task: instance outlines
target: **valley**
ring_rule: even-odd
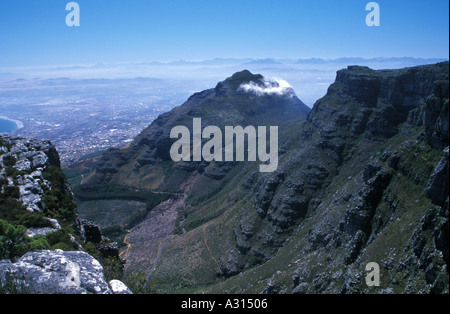
[[[143,274],[158,293],[443,293],[448,290],[448,73],[448,62],[438,64],[391,70],[373,70],[366,67],[350,66],[337,72],[336,80],[328,89],[327,94],[310,109],[297,98],[284,95],[257,95],[238,88],[244,83],[263,84],[263,77],[244,70],[218,83],[215,87],[193,95],[182,105],[160,116],[128,145],[120,149],[112,149],[85,163],[83,188],[73,187],[77,198],[83,190],[98,196],[106,193],[144,199],[153,205],[131,228],[122,225],[122,240],[126,235],[125,273]],[[279,125],[279,167],[274,173],[260,173],[256,162],[172,161],[169,153],[171,145],[170,130],[178,124],[192,129],[193,117],[201,117],[206,125]],[[374,261],[381,266],[381,287],[370,287],[365,284],[365,265]],[[164,194],[167,199],[155,199]]]

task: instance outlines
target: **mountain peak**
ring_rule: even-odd
[[[238,72],[237,72],[227,79],[227,81],[233,81],[240,84],[251,82],[255,82],[256,83],[260,82],[263,78],[264,77],[260,74],[254,74],[249,71],[250,70],[245,69],[245,70]]]
[[[160,190],[177,190],[182,182],[175,183],[169,176],[183,177],[174,170],[161,180],[156,174],[161,164],[165,163],[164,167],[178,167],[172,161],[170,154],[170,149],[175,140],[170,137],[172,127],[181,126],[192,127],[194,118],[201,118],[203,125],[216,126],[223,128],[227,126],[279,126],[281,134],[290,125],[305,119],[310,110],[295,94],[290,86],[286,81],[266,78],[259,74],[253,74],[245,69],[218,83],[215,88],[205,90],[194,94],[183,104],[166,113],[161,115],[149,126],[139,134],[127,149],[106,152],[97,164],[96,173],[87,180],[86,184],[103,183],[121,177],[123,171],[127,172],[128,180],[116,179],[123,185],[136,185],[140,188],[146,188],[150,186]],[[153,181],[143,182],[142,177],[142,171],[149,173],[155,173]],[[133,170],[132,175],[122,166],[125,164]],[[199,165],[193,165],[194,169]]]
[[[262,84],[264,77],[259,74],[254,74],[247,70],[243,70],[235,73],[230,77],[222,81],[217,84],[215,89],[217,95],[223,94],[225,90],[237,91],[241,85],[246,84],[252,82],[255,84]]]
[[[247,70],[243,70],[234,74],[230,77],[223,81],[218,83],[215,89],[215,96],[223,96],[233,94],[237,92],[251,93],[257,96],[273,95],[282,96],[288,96],[291,98],[296,98],[295,91],[289,83],[283,79],[270,77],[265,77],[260,74],[254,74]]]

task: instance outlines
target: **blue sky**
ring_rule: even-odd
[[[381,10],[381,27],[369,27],[365,24],[367,0],[317,0],[313,1],[291,0],[79,0],[81,27],[68,27],[65,23],[67,12],[65,7],[69,0],[0,0],[0,67],[67,65],[120,62],[191,60],[201,60],[219,58],[298,58],[381,57],[400,57],[449,58],[449,2],[445,0],[389,0],[377,1]]]

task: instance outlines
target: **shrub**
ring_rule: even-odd
[[[0,220],[0,259],[10,259],[15,257],[19,257],[28,252],[32,251],[45,250],[51,248],[45,236],[40,235],[30,238],[26,235],[26,227],[21,225],[17,225],[15,226],[4,220]]]
[[[19,220],[19,224],[23,225],[28,228],[35,228],[52,227],[52,223],[48,220],[44,218],[42,213],[32,213],[27,211],[22,215],[20,216]]]
[[[46,250],[50,249],[50,246],[45,236],[43,235],[38,235],[30,239],[29,246],[29,251],[35,251]]]
[[[28,251],[29,238],[25,235],[26,228],[20,225],[16,226],[13,225],[4,220],[0,220],[0,259],[9,259],[15,257],[21,256]]]
[[[60,229],[60,230],[50,233],[46,235],[46,238],[51,248],[51,249],[55,250],[56,249],[60,249],[66,251],[77,250],[78,248],[75,243],[73,243],[67,232],[63,229]]]
[[[43,174],[43,178],[51,182],[52,189],[45,191],[45,194],[42,199],[45,204],[45,208],[44,210],[45,214],[71,222],[75,219],[76,215],[76,204],[69,189],[67,189],[66,184],[67,184],[66,177],[60,168],[55,166],[49,166]]]
[[[9,177],[13,177],[17,170],[15,168],[8,166],[10,167],[6,167],[6,175]]]
[[[15,224],[19,224],[19,217],[27,213],[28,212],[25,207],[21,204],[15,199],[9,198],[3,198],[3,195],[0,195],[0,219],[3,219],[11,223]]]
[[[17,162],[16,158],[12,155],[7,155],[9,156],[4,156],[3,159],[3,164],[7,167],[13,167],[16,163]]]
[[[6,198],[10,198],[19,199],[20,197],[20,191],[18,187],[14,186],[5,186],[4,189],[3,197]]]

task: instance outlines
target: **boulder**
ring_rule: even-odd
[[[104,241],[102,242],[96,246],[97,248],[104,257],[118,257],[119,255],[119,251],[118,244],[115,242],[108,242]]]
[[[113,280],[109,281],[109,286],[110,286],[113,293],[114,294],[132,294],[131,290],[122,282],[118,280]]]
[[[75,223],[75,227],[85,243],[91,242],[97,244],[101,242],[102,240],[102,235],[100,229],[97,225],[90,221],[83,219],[77,219]]]
[[[132,293],[123,283],[117,281],[112,281],[113,288],[106,282],[103,269],[99,262],[87,253],[79,251],[65,252],[61,250],[47,251],[30,252],[21,257],[17,262],[13,263],[8,260],[0,261],[0,281],[7,292],[13,293],[15,292],[31,294],[99,294],[126,293]]]

